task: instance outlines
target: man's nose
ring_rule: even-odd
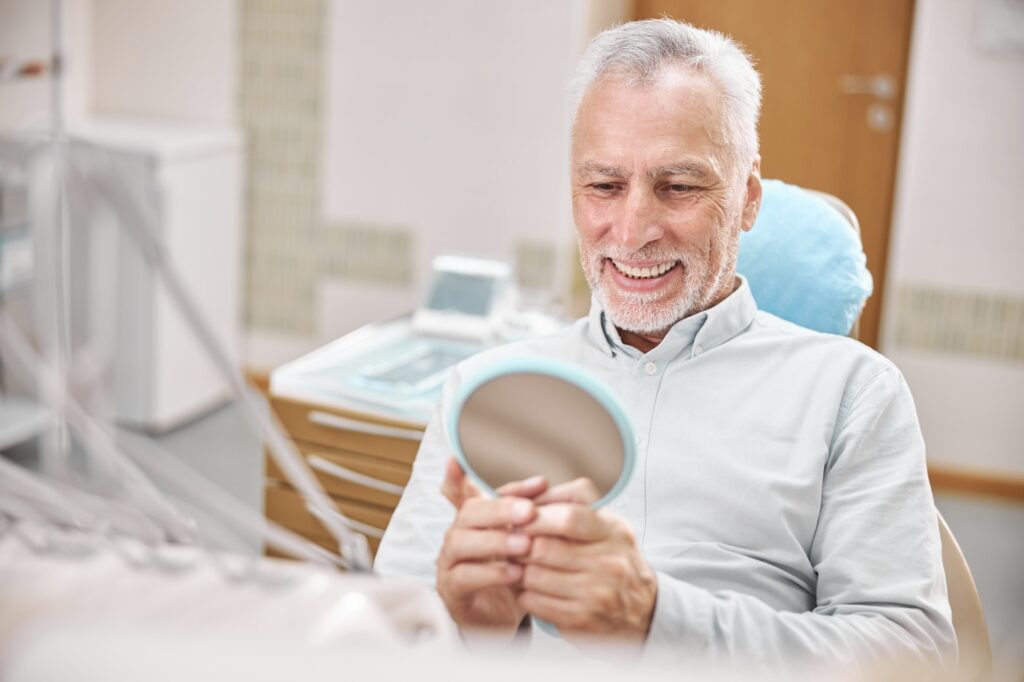
[[[616,240],[621,246],[630,251],[636,251],[647,244],[659,240],[663,235],[660,212],[657,200],[650,188],[634,185],[628,189],[624,199],[616,226]]]

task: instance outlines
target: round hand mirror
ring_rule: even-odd
[[[451,439],[458,459],[464,470],[485,493],[492,495],[504,484],[538,475],[546,476],[549,488],[582,477],[589,478],[594,484],[599,498],[593,506],[600,506],[612,500],[626,484],[634,466],[635,446],[632,428],[618,400],[606,386],[576,366],[540,357],[522,357],[502,361],[472,376],[463,386],[449,415]]]

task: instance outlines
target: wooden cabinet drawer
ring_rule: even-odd
[[[273,396],[270,403],[285,428],[294,440],[336,448],[340,450],[375,456],[406,466],[411,465],[418,450],[423,430],[422,425],[374,417],[332,407],[328,408]]]
[[[299,441],[296,445],[308,463],[311,457],[317,457],[355,473],[364,475],[391,486],[403,486],[408,482],[411,472],[411,467],[377,457],[303,442]],[[373,504],[393,510],[400,498],[400,492],[377,489],[357,481],[348,480],[322,471],[311,465],[311,469],[326,491],[331,494]],[[266,473],[268,478],[287,482],[283,473],[268,454]]]
[[[306,508],[305,502],[299,493],[284,484],[268,481],[265,487],[265,516],[308,537],[320,536],[331,537],[321,524]],[[392,510],[353,500],[331,496],[332,500],[345,515],[355,520],[383,531],[387,526],[391,516]]]
[[[279,524],[332,552],[338,552],[338,543],[325,532],[320,534],[310,533],[304,533],[301,529],[292,527],[285,523],[278,521]],[[289,559],[295,559],[292,555],[277,550],[271,547],[265,547],[265,554],[268,556]],[[380,539],[375,537],[366,536],[369,547],[372,555],[375,555],[379,547]]]

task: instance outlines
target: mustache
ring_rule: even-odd
[[[688,264],[690,258],[688,254],[675,249],[655,248],[644,247],[638,250],[632,250],[617,248],[606,248],[594,251],[592,257],[597,260],[609,259],[624,262],[637,261],[660,262],[681,262],[684,266]]]

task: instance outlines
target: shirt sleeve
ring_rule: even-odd
[[[441,398],[425,432],[413,466],[412,473],[380,544],[374,563],[374,571],[381,575],[416,579],[433,586],[436,572],[435,564],[445,533],[455,519],[455,509],[441,492],[447,462],[454,454],[448,437],[445,417],[451,398],[457,389],[457,371],[453,370],[446,381]]]
[[[817,575],[816,609],[802,613],[777,611],[755,597],[732,591],[712,592],[659,572],[658,595],[648,641],[649,649],[755,665],[780,665],[798,660],[836,664],[911,663],[952,665],[956,658],[956,644],[946,590],[936,513],[927,476],[924,447],[911,394],[899,371],[890,365],[874,376],[841,407],[825,468],[818,525],[808,553]]]

